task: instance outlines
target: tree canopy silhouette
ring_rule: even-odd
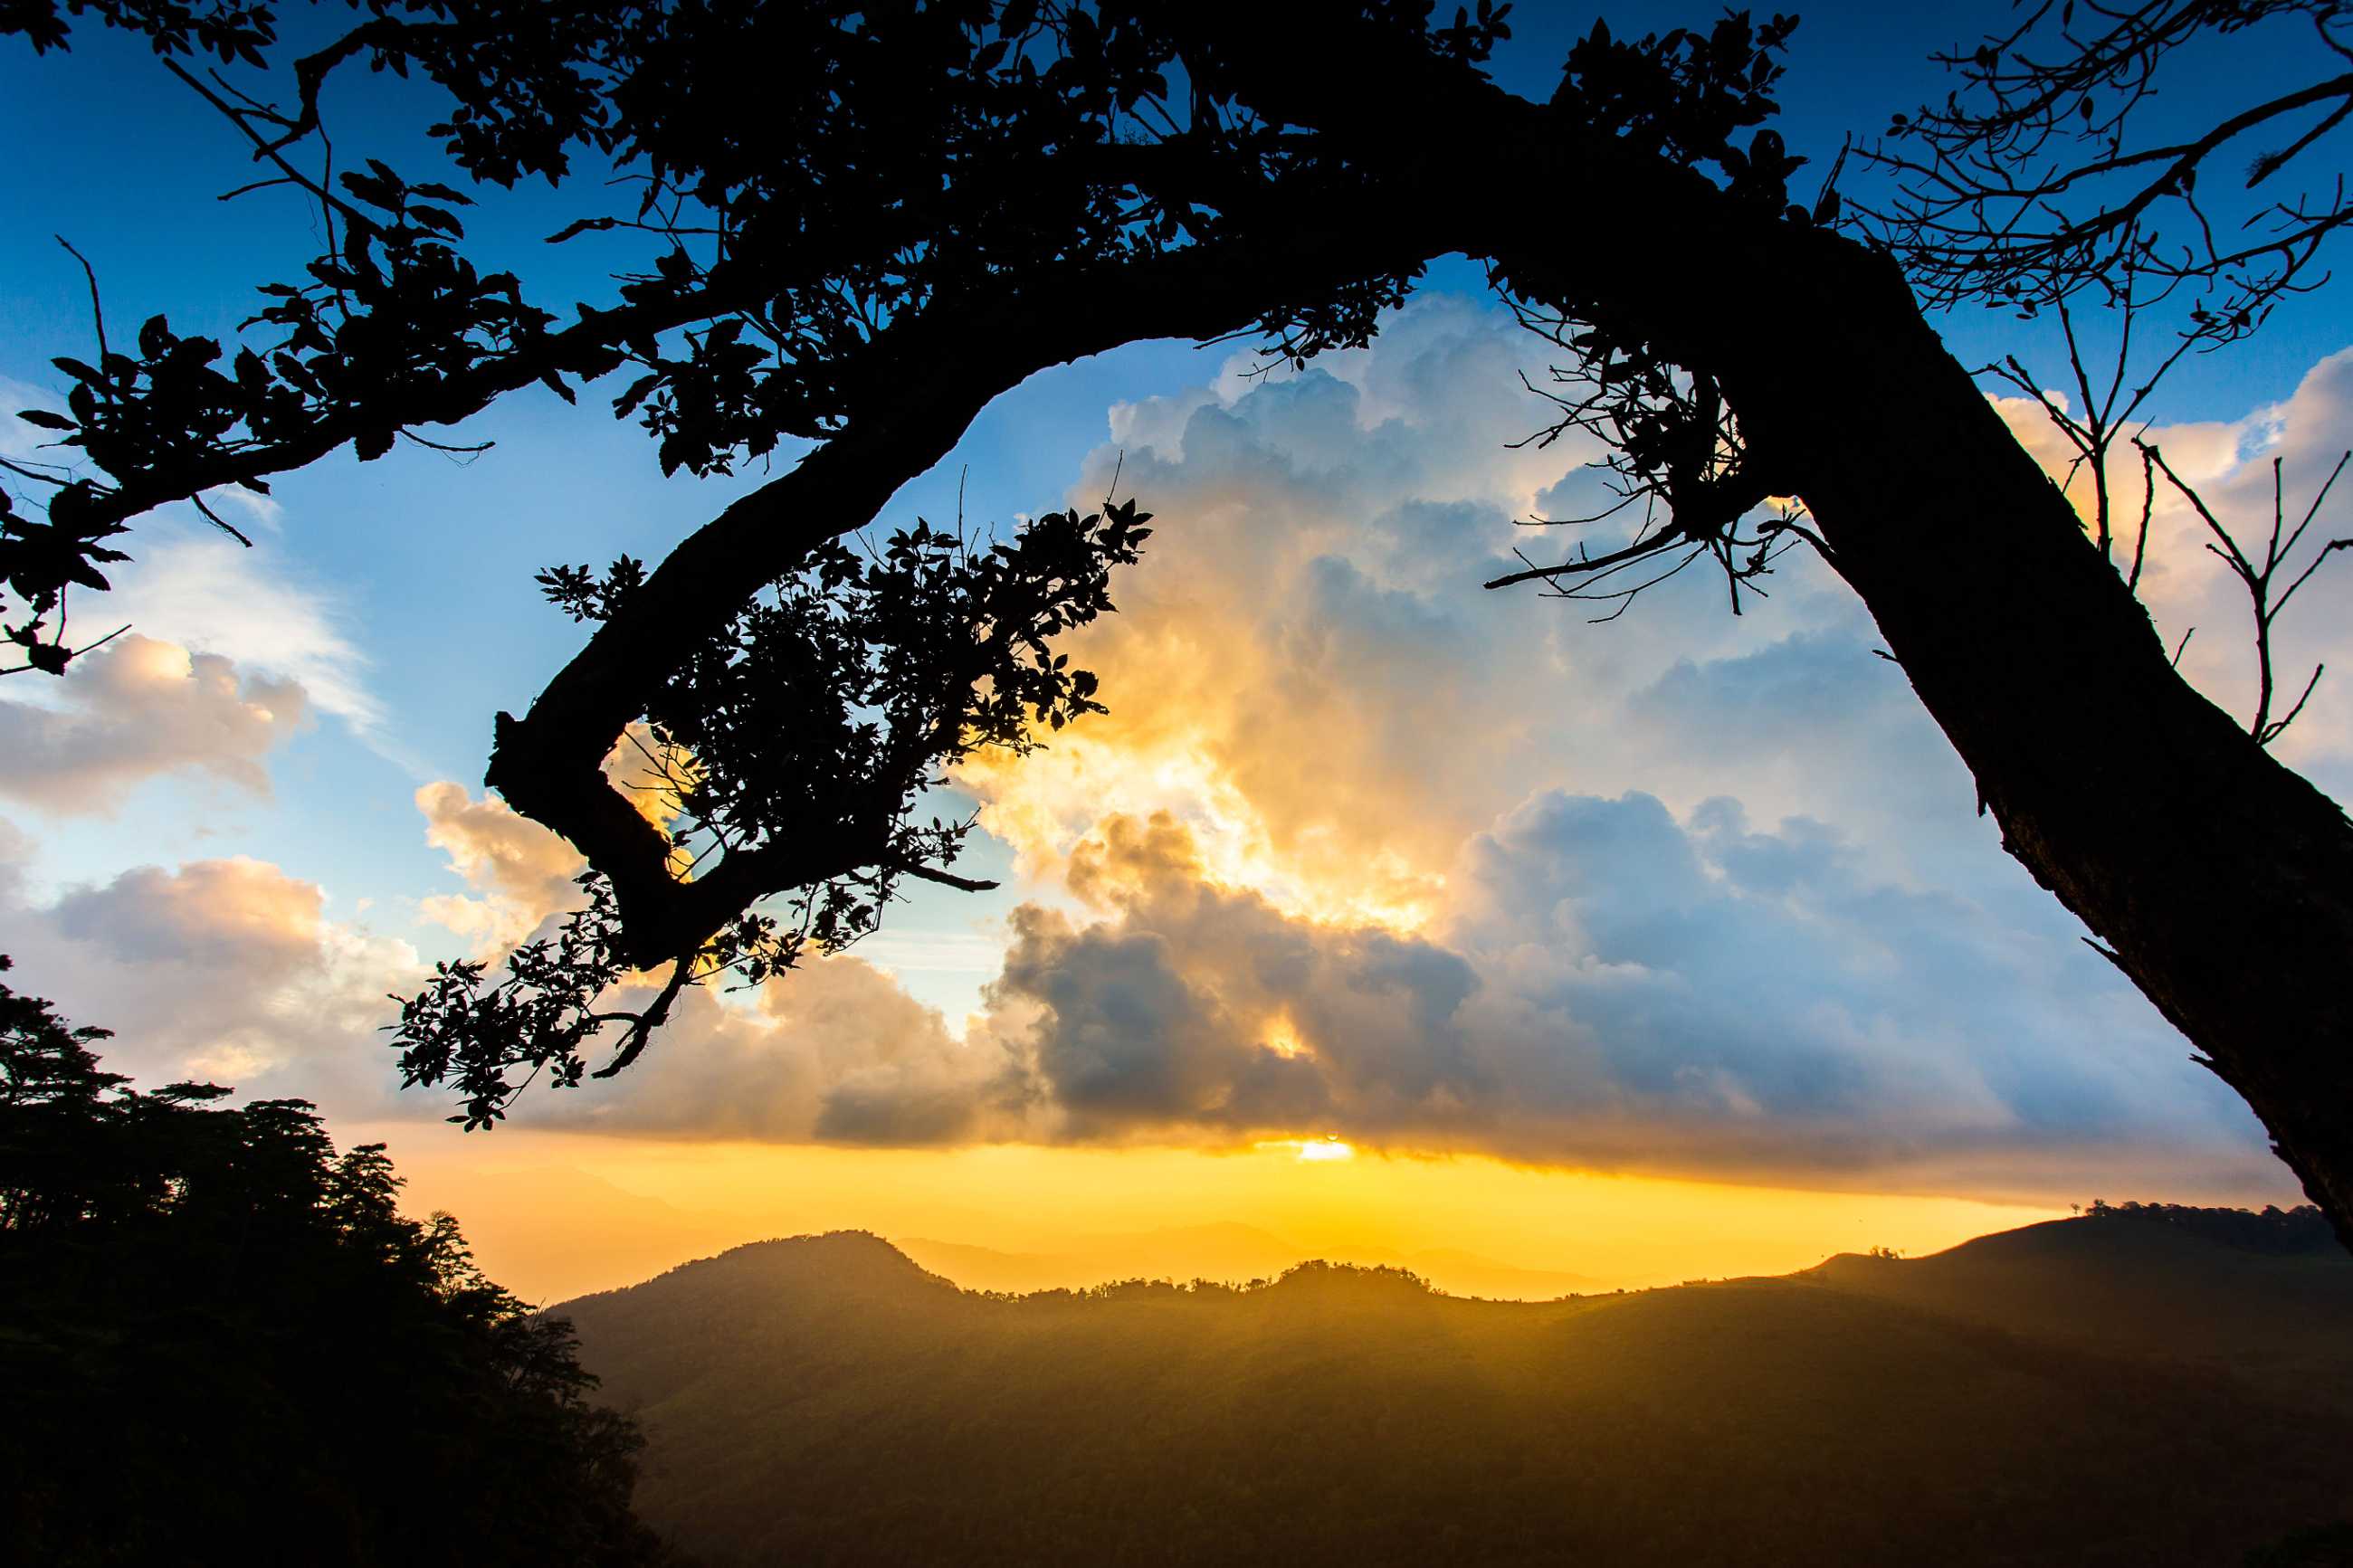
[[[809,453],[689,535],[652,572],[551,573],[549,591],[596,629],[522,718],[499,717],[488,782],[587,856],[593,903],[565,941],[522,952],[501,981],[454,965],[408,1011],[401,1038],[412,1079],[460,1086],[470,1122],[495,1120],[522,1069],[575,1082],[601,1031],[630,1059],[663,1011],[597,1014],[595,992],[624,971],[668,968],[664,992],[729,970],[748,980],[868,929],[893,877],[949,874],[956,832],[906,827],[912,783],[962,744],[1014,744],[1013,706],[1050,723],[1092,700],[1045,642],[1105,604],[1098,577],[1137,536],[1119,511],[1021,533],[1003,553],[901,541],[897,585],[829,565],[838,541],[946,453],[986,404],[1039,369],[1144,338],[1252,336],[1292,363],[1366,341],[1433,256],[1483,257],[1495,291],[1562,347],[1557,423],[1604,436],[1642,525],[1626,544],[1511,574],[1620,602],[1659,573],[1713,560],[1738,598],[1783,548],[1810,544],[1856,590],[2021,860],[2253,1106],[2314,1198],[2353,1237],[2353,999],[2337,980],[2353,946],[2353,831],[2340,810],[2179,678],[2127,586],[1922,316],[1922,297],[2051,305],[2137,277],[2181,290],[2214,342],[2250,331],[2348,217],[2341,200],[2282,199],[2260,244],[2160,245],[2160,218],[2211,229],[2196,175],[2245,134],[2276,134],[2253,173],[2268,190],[2343,121],[2353,89],[2328,74],[2180,144],[2134,140],[2152,73],[2204,39],[2274,21],[2314,26],[2327,66],[2348,57],[2343,7],[2327,0],[2186,0],[2021,10],[2019,30],[1955,60],[1968,95],[1896,125],[1881,160],[1913,184],[1853,232],[1832,179],[1810,205],[1789,200],[1796,161],[1769,125],[1789,17],[1623,39],[1597,23],[1544,103],[1504,92],[1482,70],[1510,8],[1379,0],[1252,6],[1222,0],[510,5],[368,0],[353,26],[273,74],[275,13],[249,0],[26,0],[0,16],[43,51],[65,46],[73,16],[134,29],[251,144],[259,184],[313,201],[329,244],[296,279],[267,285],[247,343],[233,352],[156,320],[74,362],[65,411],[34,413],[86,462],[54,473],[45,516],[11,515],[0,565],[21,604],[8,633],[31,668],[65,666],[64,597],[100,586],[121,530],[153,506],[285,472],[349,443],[363,459],[468,417],[509,391],[626,375],[613,406],[652,437],[664,468],[718,474],[798,438]],[[526,178],[588,192],[559,241],[596,230],[644,242],[614,301],[562,313],[465,258],[463,209]],[[472,192],[333,160],[322,121],[330,79],[360,66],[425,79],[447,104],[430,131]],[[607,780],[607,754],[649,721],[653,751],[684,758],[667,832]],[[917,689],[871,696],[920,601],[963,617]],[[794,672],[789,736],[750,725],[749,668]],[[617,169],[636,195],[614,210],[598,178]],[[904,700],[870,746],[868,703]],[[1590,243],[1595,214],[1627,242]]]
[[[227,1089],[185,1082],[142,1093],[98,1064],[104,1030],[70,1027],[44,1002],[0,985],[0,1366],[11,1413],[0,1435],[0,1556],[21,1563],[279,1562],[621,1564],[664,1561],[664,1550],[629,1511],[640,1438],[628,1420],[591,1405],[569,1323],[535,1314],[476,1269],[454,1219],[408,1220],[395,1206],[400,1183],[381,1143],[336,1152],[309,1104],[290,1099],[227,1105]]]

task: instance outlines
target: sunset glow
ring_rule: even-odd
[[[1997,1204],[1938,1196],[1827,1192],[1543,1171],[1478,1158],[1384,1158],[1316,1137],[1271,1141],[1223,1154],[1145,1146],[1094,1150],[1000,1146],[935,1152],[801,1148],[502,1131],[494,1141],[411,1124],[355,1128],[351,1135],[388,1138],[417,1212],[459,1207],[485,1265],[531,1298],[551,1300],[620,1285],[750,1240],[846,1228],[871,1229],[900,1242],[941,1241],[1061,1260],[1054,1284],[1084,1285],[1136,1274],[1245,1279],[1309,1258],[1412,1267],[1447,1289],[1514,1295],[1525,1288],[1491,1278],[1504,1269],[1588,1281],[1538,1289],[1612,1289],[1804,1268],[1834,1253],[1886,1246],[1911,1255],[1935,1251],[1977,1235],[2066,1214],[2064,1203]]]
[[[1285,1562],[1971,1568],[2025,1563],[2353,1565],[2353,1082],[2337,1058],[2353,921],[2353,1],[1811,6],[1798,16],[1642,0],[1304,5],[712,0],[664,5],[0,0],[0,1563],[282,1562],[522,1568],[805,1562],[990,1568]]]
[[[502,542],[497,568],[413,589],[512,640],[494,654],[427,663],[354,610],[385,565],[375,553],[302,558],[343,531],[266,531],[251,552],[165,520],[120,577],[128,635],[13,718],[13,811],[40,830],[0,838],[13,953],[29,983],[123,1042],[110,1064],[155,1082],[200,1072],[258,1096],[302,1095],[394,1143],[417,1205],[459,1211],[498,1276],[539,1295],[617,1284],[754,1236],[840,1227],[1142,1268],[1111,1237],[1241,1225],[1275,1238],[1245,1258],[1173,1245],[1158,1268],[1260,1268],[1286,1251],[1395,1261],[1454,1248],[1502,1267],[1627,1284],[1807,1266],[1842,1248],[1928,1249],[2104,1194],[2293,1203],[2295,1190],[2242,1106],[2000,850],[1960,769],[1842,584],[1802,551],[1778,569],[1773,597],[1735,618],[1694,574],[1607,626],[1477,584],[1530,537],[1516,520],[1593,510],[1590,444],[1523,445],[1547,350],[1476,295],[1429,290],[1386,318],[1378,341],[1298,373],[1185,352],[1134,378],[1108,360],[1039,377],[1042,425],[913,484],[878,525],[1098,503],[1113,484],[1154,513],[1154,536],[1113,585],[1118,611],[1057,640],[1108,704],[1021,754],[976,753],[918,814],[978,815],[959,873],[997,885],[977,894],[904,884],[874,938],[749,991],[689,990],[644,1057],[619,1078],[526,1090],[495,1132],[459,1137],[446,1096],[397,1089],[383,1027],[441,959],[498,963],[578,905],[579,852],[480,787],[481,714],[519,710],[578,637],[531,585],[554,538]],[[2232,422],[2151,427],[2202,480],[2265,503],[2271,455],[2299,475],[2340,448],[2353,358],[2327,343]],[[497,462],[588,477],[568,507],[606,531],[561,551],[659,556],[679,500],[620,458],[533,428],[501,431]],[[2190,515],[2161,504],[2146,597],[2168,643],[2230,613]],[[2281,747],[2327,786],[2353,751],[2353,684],[2327,681]],[[634,735],[607,765],[648,818],[666,825],[678,802]],[[2183,668],[2233,702],[2246,673],[2229,638],[2199,633]],[[2341,629],[2319,615],[2284,631],[2283,660],[2353,666]],[[418,547],[461,556],[503,536],[451,500],[420,509],[454,530]],[[421,493],[460,478],[396,451],[383,471]],[[2065,467],[2026,408],[2000,405],[2039,457]],[[290,483],[286,506],[337,516],[343,500]],[[651,995],[644,975],[616,988],[617,1010]]]

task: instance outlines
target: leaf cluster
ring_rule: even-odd
[[[1487,586],[1540,580],[1557,596],[1613,605],[1600,619],[1616,618],[1642,592],[1699,561],[1710,560],[1723,571],[1735,613],[1778,553],[1809,534],[1792,511],[1752,523],[1749,515],[1779,488],[1751,451],[1719,384],[1705,367],[1681,364],[1653,340],[1654,322],[1629,318],[1599,299],[1540,308],[1520,296],[1507,269],[1497,268],[1493,279],[1524,324],[1570,353],[1534,391],[1555,406],[1557,417],[1522,444],[1547,445],[1574,431],[1598,438],[1617,502],[1588,518],[1535,520],[1536,526],[1589,527],[1632,510],[1637,522],[1624,546],[1597,552],[1583,545],[1556,566],[1531,562]],[[1788,201],[1788,178],[1807,161],[1788,153],[1781,134],[1767,125],[1736,146],[1736,134],[1778,113],[1773,96],[1798,18],[1778,14],[1761,23],[1735,12],[1704,32],[1686,28],[1623,42],[1599,19],[1570,52],[1553,107],[1587,129],[1627,142],[1642,153],[1687,169],[1715,165],[1736,203],[1800,226],[1832,224],[1839,215],[1834,176],[1812,209]]]
[[[771,587],[714,636],[682,658],[648,714],[660,744],[694,759],[692,776],[679,781],[682,815],[734,851],[795,834],[890,846],[893,824],[926,777],[981,748],[1029,751],[1034,728],[1050,731],[1101,708],[1095,677],[1051,648],[1053,639],[1111,611],[1110,573],[1137,560],[1149,517],[1131,500],[1083,516],[1074,510],[1039,516],[1000,542],[918,522],[868,554],[843,539],[828,540],[800,572]],[[601,587],[608,614],[628,592],[608,577]],[[577,604],[569,584],[552,584],[551,596]]]
[[[120,526],[156,505],[228,485],[266,492],[269,477],[350,443],[364,460],[533,384],[572,399],[576,383],[633,367],[612,406],[649,432],[663,470],[712,474],[890,413],[899,378],[924,371],[905,343],[1011,275],[1085,275],[1223,238],[1300,191],[1361,184],[1363,174],[1208,86],[1216,71],[1190,69],[1182,15],[1157,4],[1087,6],[1029,0],[768,5],[736,0],[655,6],[353,0],[362,20],[328,45],[248,84],[198,76],[174,58],[200,47],[263,71],[276,24],[267,6],[121,0],[93,5],[28,0],[0,13],[0,30],[60,47],[68,12],[150,34],[171,71],[248,139],[263,175],[241,191],[282,189],[313,205],[329,245],[294,280],[270,283],[234,348],[150,319],[131,353],[100,342],[91,359],[65,361],[66,408],[27,415],[88,459],[72,472],[17,471],[53,488],[47,527],[21,518],[6,563],[27,662],[59,669],[71,656],[56,624],[69,587],[98,588]],[[534,175],[560,185],[582,167],[610,177],[554,240],[617,230],[645,242],[643,262],[616,275],[617,303],[582,305],[564,322],[506,271],[482,272],[465,258],[457,186],[407,179],[379,160],[337,174],[321,105],[334,72],[355,63],[433,83],[446,104],[429,131],[462,177],[498,187]],[[1263,329],[1293,360],[1365,342],[1411,279],[1377,273],[1324,294],[1269,300]],[[1509,31],[1485,3],[1430,37],[1431,49],[1471,61]],[[1375,5],[1387,26],[1420,30],[1429,5]],[[603,193],[617,184],[636,197],[616,209]]]
[[[1025,753],[1081,716],[1103,710],[1096,677],[1054,648],[1054,639],[1112,611],[1111,572],[1137,560],[1151,518],[1132,500],[1036,517],[1003,541],[918,521],[870,552],[834,539],[682,657],[647,712],[650,742],[641,742],[687,870],[715,856],[714,878],[753,867],[742,902],[681,953],[649,1005],[629,1007],[610,998],[633,977],[622,917],[610,883],[593,871],[580,879],[587,902],[551,933],[519,948],[495,980],[479,960],[442,963],[427,989],[406,1000],[394,1039],[406,1083],[453,1086],[464,1106],[451,1120],[474,1128],[496,1121],[519,1089],[543,1072],[555,1088],[577,1087],[586,1073],[586,1048],[617,1026],[622,1045],[606,1077],[632,1061],[685,985],[723,978],[754,986],[792,967],[805,951],[840,952],[872,931],[904,877],[946,880],[974,821],[920,815],[920,799],[958,762],[985,748]],[[578,620],[598,622],[622,613],[646,583],[642,564],[626,556],[605,571],[558,565],[539,577],[549,600]]]
[[[94,16],[103,25],[143,35],[158,56],[214,54],[225,64],[240,61],[257,66],[262,62],[262,51],[276,42],[275,7],[245,0],[209,0],[202,5],[182,0],[11,0],[0,8],[0,36],[20,32],[38,53],[67,47],[71,28],[68,17]]]
[[[1734,133],[1776,115],[1779,106],[1770,95],[1786,70],[1781,58],[1799,19],[1777,14],[1760,26],[1741,12],[1725,14],[1706,32],[1679,28],[1630,42],[1619,40],[1602,18],[1571,48],[1553,105],[1580,123],[1623,138],[1641,151],[1685,167],[1715,162],[1729,178],[1733,189],[1778,212],[1784,204],[1787,175],[1805,161],[1788,154],[1778,132],[1760,132],[1746,152],[1733,146]]]

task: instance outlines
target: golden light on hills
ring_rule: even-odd
[[[1250,1279],[1308,1258],[1408,1266],[1456,1293],[1535,1296],[1805,1268],[1835,1253],[1883,1247],[1915,1255],[2066,1212],[2063,1206],[1997,1204],[1949,1197],[1819,1192],[1532,1169],[1477,1157],[1419,1159],[1377,1155],[1332,1138],[1277,1140],[1229,1153],[1148,1147],[1103,1149],[1003,1145],[934,1151],[865,1150],[649,1140],[504,1129],[488,1138],[409,1125],[352,1130],[353,1137],[385,1137],[410,1182],[407,1207],[457,1213],[489,1272],[531,1300],[552,1300],[627,1284],[749,1240],[838,1229],[868,1229],[906,1243],[926,1266],[976,1287],[1029,1289],[1141,1276]]]

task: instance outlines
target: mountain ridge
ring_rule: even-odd
[[[2333,1303],[2353,1260],[2242,1255],[2193,1237],[2149,1245],[2082,1228],[1923,1259],[1839,1258],[1798,1275],[1528,1302],[1476,1301],[1429,1289],[1402,1269],[1311,1264],[1252,1289],[1145,1281],[1013,1297],[963,1290],[868,1232],[754,1242],[635,1287],[567,1303],[588,1365],[649,1433],[645,1512],[711,1562],[1231,1562],[1299,1551],[1377,1563],[1432,1561],[1672,1563],[2220,1563],[2299,1527],[2353,1515],[2353,1398],[2285,1396],[2268,1371],[2244,1378],[2215,1359],[2235,1319],[2166,1356],[2047,1316],[2069,1279],[2108,1278],[2110,1299],[2161,1308],[2168,1286],[2219,1272],[2250,1293],[2253,1317],[2276,1300]],[[1972,1309],[1932,1295],[2028,1267],[2042,1255],[2041,1284]],[[2353,1352],[2299,1342],[2303,1378],[2353,1385]],[[2108,1255],[2158,1258],[2137,1275]]]

